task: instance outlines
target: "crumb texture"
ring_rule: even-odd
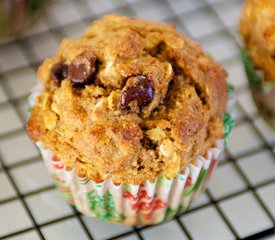
[[[262,70],[266,81],[275,81],[275,0],[247,0],[244,6],[240,22],[240,30],[245,42],[246,47],[247,47],[252,58],[255,66],[258,70]]]
[[[86,176],[98,182],[111,178],[115,183],[127,183],[138,184],[146,180],[154,181],[161,174],[171,179],[184,170],[189,163],[194,162],[197,156],[205,154],[207,148],[213,146],[218,138],[223,138],[223,125],[222,120],[227,101],[226,72],[192,40],[176,32],[172,25],[113,15],[109,15],[93,23],[81,38],[74,40],[64,39],[54,57],[45,60],[38,70],[38,75],[44,86],[41,94],[36,100],[36,104],[27,125],[28,132],[33,141],[40,141],[70,168],[75,168],[79,176]]]

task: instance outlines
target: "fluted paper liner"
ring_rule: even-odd
[[[74,170],[67,170],[62,161],[58,160],[50,150],[44,148],[41,143],[36,143],[41,151],[43,159],[49,172],[52,177],[57,188],[63,195],[69,204],[74,205],[79,211],[85,215],[95,217],[100,219],[106,221],[128,225],[149,224],[156,224],[172,218],[177,214],[184,212],[190,204],[205,188],[221,154],[223,149],[223,140],[218,140],[215,147],[208,149],[206,157],[198,156],[196,165],[191,164],[186,168],[185,172],[170,180],[165,177],[161,176],[154,182],[147,181],[139,185],[125,184],[117,185],[113,184],[111,180],[107,180],[101,183],[97,183],[87,178],[79,178]]]
[[[55,186],[62,194],[68,203],[75,206],[79,211],[85,215],[95,217],[102,220],[132,226],[141,224],[145,225],[152,224],[156,224],[173,218],[174,216],[184,212],[189,207],[191,202],[198,197],[201,192],[205,190],[214,169],[222,153],[228,137],[229,133],[233,129],[234,121],[228,113],[224,115],[225,136],[225,140],[218,140],[215,147],[208,149],[205,157],[200,156],[196,159],[196,163],[188,166],[183,174],[178,174],[175,178],[170,180],[163,176],[158,177],[155,182],[147,181],[139,185],[128,184],[114,185],[111,180],[106,180],[101,183],[97,183],[87,178],[80,178],[76,173],[74,169],[69,170],[63,165],[62,161],[56,158],[51,150],[44,148],[42,143],[38,142],[36,143],[42,154],[43,159],[48,170],[54,181]],[[30,106],[34,106],[35,99],[41,90],[41,86],[37,86],[33,89],[33,93],[29,99]]]

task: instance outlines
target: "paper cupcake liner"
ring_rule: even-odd
[[[272,81],[264,81],[264,77],[262,72],[254,69],[254,64],[252,59],[247,49],[242,47],[241,51],[241,55],[244,66],[251,91],[254,101],[259,111],[268,124],[275,129],[275,103],[274,105],[275,99],[275,79]]]
[[[155,224],[172,219],[175,216],[182,213],[187,210],[193,200],[197,198],[206,188],[219,159],[227,142],[230,133],[235,123],[230,114],[226,113],[223,118],[224,123],[225,139],[216,141],[216,146],[208,149],[204,157],[200,156],[196,159],[196,163],[188,166],[183,174],[178,174],[175,178],[170,180],[163,176],[158,177],[155,182],[147,181],[139,185],[128,184],[114,185],[111,180],[107,180],[100,183],[95,182],[86,177],[80,178],[76,173],[74,169],[67,169],[64,165],[61,160],[56,158],[52,151],[44,148],[42,143],[38,142],[36,143],[41,152],[45,164],[53,180],[56,187],[61,193],[69,204],[74,205],[79,211],[85,215],[95,217],[102,220],[125,225],[146,225]],[[42,87],[40,83],[32,89],[32,93],[28,100],[31,107],[34,106],[36,97],[40,94]],[[233,87],[228,87],[229,96],[232,95]],[[229,106],[233,104],[231,99]]]
[[[170,180],[165,177],[161,176],[154,182],[147,181],[139,185],[125,184],[117,185],[113,184],[111,180],[107,180],[101,183],[97,183],[87,178],[82,178],[78,177],[74,169],[69,170],[63,165],[62,161],[58,160],[50,150],[44,148],[41,143],[36,143],[41,151],[43,159],[56,187],[62,194],[69,204],[74,205],[79,211],[85,215],[95,217],[105,221],[127,225],[136,225],[141,224],[145,225],[152,224],[156,224],[171,219],[176,215],[185,211],[193,200],[203,191],[207,185],[219,158],[223,150],[223,140],[218,140],[215,147],[208,149],[206,157],[198,156],[196,165],[191,164],[186,168],[185,172]]]

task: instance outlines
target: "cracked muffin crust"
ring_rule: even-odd
[[[256,68],[263,71],[264,75],[264,80],[269,81],[275,81],[275,0],[247,0],[244,6],[240,22],[240,30],[245,42],[245,44],[253,60],[255,67]]]
[[[207,148],[214,145],[217,139],[223,138],[223,116],[227,101],[226,72],[208,55],[204,52],[198,44],[176,32],[172,25],[113,15],[109,15],[93,23],[81,38],[74,40],[64,39],[55,56],[45,60],[38,70],[38,75],[43,83],[43,90],[38,98],[27,125],[27,130],[33,141],[40,141],[56,155],[69,168],[75,168],[79,176],[86,176],[97,182],[110,179],[115,183],[125,183],[138,184],[147,180],[154,181],[160,174],[171,179],[184,170],[188,164],[194,161],[198,155],[204,155]]]

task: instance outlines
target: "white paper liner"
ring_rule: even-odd
[[[177,214],[184,212],[189,206],[191,202],[204,190],[223,150],[223,140],[218,140],[215,147],[208,149],[206,157],[198,156],[196,165],[190,164],[186,169],[184,174],[180,174],[171,181],[165,177],[158,177],[154,183],[147,181],[141,185],[124,184],[117,186],[113,184],[111,180],[107,180],[101,183],[97,183],[87,178],[81,178],[77,176],[74,170],[67,170],[61,161],[56,158],[50,150],[44,148],[41,143],[36,143],[41,151],[43,159],[49,172],[53,178],[57,188],[63,195],[69,203],[74,205],[79,211],[85,215],[95,217],[105,221],[127,225],[136,225],[141,224],[145,225],[152,224],[156,224],[171,219]]]

